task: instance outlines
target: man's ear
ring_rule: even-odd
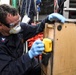
[[[10,18],[12,16],[9,12],[7,15],[7,18]]]
[[[11,18],[12,20],[12,15],[9,13],[8,13],[6,18],[6,22],[9,23],[10,23]]]
[[[12,15],[9,13],[8,12],[7,17],[10,17]]]

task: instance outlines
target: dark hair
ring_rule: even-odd
[[[11,6],[6,4],[2,4],[1,6],[0,4],[0,22],[4,24],[7,24],[6,19],[8,13],[9,13],[14,16],[18,14],[18,13],[17,9]]]

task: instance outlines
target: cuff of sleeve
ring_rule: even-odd
[[[30,64],[29,65],[29,67],[31,63],[31,66],[34,66],[38,64],[38,61],[33,57],[34,58],[30,58],[28,52],[26,55],[25,53],[26,60],[30,61],[26,63]]]
[[[49,23],[49,24],[54,23],[52,21],[48,20],[48,15],[42,22],[42,24]]]
[[[33,57],[30,52],[31,51],[28,51],[28,55],[32,60]]]

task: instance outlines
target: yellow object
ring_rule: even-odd
[[[48,38],[44,38],[43,40],[44,46],[45,44],[45,48],[44,52],[51,52],[52,50],[52,40]]]

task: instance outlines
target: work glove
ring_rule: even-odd
[[[51,21],[55,21],[53,20],[59,21],[63,23],[66,21],[65,16],[64,18],[61,14],[55,13],[51,13],[53,14],[48,15],[48,20]]]
[[[42,54],[43,50],[44,50],[44,46],[43,42],[39,39],[37,40],[36,40],[33,44],[31,48],[28,52],[29,57],[32,58],[35,56],[37,56],[41,54]]]

